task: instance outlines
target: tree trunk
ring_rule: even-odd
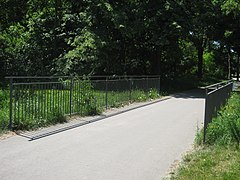
[[[231,60],[232,62],[231,57],[231,52],[229,48],[228,50],[228,79],[231,79]]]
[[[237,81],[239,81],[239,69],[240,57],[238,52],[237,59]]]
[[[198,79],[201,80],[203,76],[203,48],[202,47],[198,47],[198,72],[197,76],[198,74]]]

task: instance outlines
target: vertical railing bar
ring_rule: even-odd
[[[72,95],[71,100],[72,107],[71,110],[71,114],[75,113],[75,98],[76,100],[75,95],[75,82],[76,81],[72,80],[72,92],[71,97]]]
[[[148,94],[149,90],[149,80],[147,75],[146,79],[147,81],[146,86],[147,86],[146,90],[147,94],[147,98],[149,99],[149,92]]]
[[[106,77],[105,86],[105,107],[107,111],[108,108],[108,77]]]
[[[79,82],[80,94],[80,112],[82,116],[83,108],[83,83],[81,78]]]
[[[37,127],[39,127],[39,84],[36,85],[37,91],[37,92],[36,95],[37,93],[36,100],[36,117]]]
[[[28,89],[28,120],[30,120],[30,116],[31,106],[31,84],[29,84]]]
[[[41,120],[44,120],[44,84],[42,84],[41,87]]]
[[[16,121],[16,115],[17,117],[16,112],[17,114],[16,110],[17,112],[17,99],[18,101],[17,92],[19,92],[15,90],[18,88],[15,88],[14,93],[14,124]],[[12,88],[13,88],[13,87],[12,86]]]
[[[55,84],[52,84],[52,94],[53,98],[52,111],[53,113],[56,109],[55,108]]]
[[[20,84],[18,87],[18,119],[17,117],[18,124],[19,126],[20,118],[20,101],[21,97]]]
[[[63,105],[63,110],[64,114],[66,114],[65,109],[65,103],[66,105],[65,100],[65,93],[67,92],[65,92],[67,84],[67,82],[64,82],[65,87],[64,85],[63,90],[62,94],[63,92],[63,97],[62,101]]]
[[[51,83],[49,83],[49,111],[52,112],[51,106],[52,98],[51,96],[52,92]]]
[[[32,89],[31,100],[31,118],[33,121],[34,117],[34,96],[35,90],[34,89],[34,85],[32,85]]]
[[[22,110],[21,108],[22,112],[22,122],[24,122],[24,116],[25,112],[24,114],[25,102],[24,104],[25,98],[25,94],[24,89],[25,85],[22,85]]]
[[[64,115],[62,104],[62,91],[63,85],[61,81],[59,89],[59,108],[62,114]]]
[[[38,112],[39,116],[38,119],[40,125],[42,122],[41,123],[42,119],[42,86],[43,85],[39,84],[39,89],[38,87],[39,91],[39,96],[38,100],[39,98],[38,103]]]
[[[24,85],[21,85],[21,121],[23,122],[24,121],[23,117],[24,119],[23,115],[24,111],[23,113],[24,109],[24,105],[23,107],[24,101],[24,89],[23,91]]]
[[[86,83],[84,79],[82,79],[82,115],[84,115],[85,107],[85,83]]]
[[[38,94],[37,85],[35,85],[35,90],[34,103],[34,121],[37,122],[37,98]]]
[[[204,121],[203,136],[203,143],[207,142],[206,141],[206,136],[207,122],[207,117],[208,103],[208,90],[206,87],[205,92],[205,108]]]
[[[65,92],[67,84],[67,82],[65,82],[64,85],[62,93],[63,93],[62,96],[63,112],[65,114],[66,114],[65,111],[65,93],[67,92]]]
[[[24,108],[24,119],[26,122],[27,114],[27,106],[28,100],[27,102],[28,98],[28,93],[27,95],[28,89],[28,85],[25,85],[24,94],[25,94],[25,98],[23,99],[25,99]]]
[[[12,118],[12,110],[13,96],[13,80],[14,79],[10,78],[10,100],[9,104],[10,102],[9,106],[10,110],[9,108],[9,129],[12,130],[13,130],[13,126],[11,125],[13,125]]]
[[[160,96],[161,92],[161,77],[159,75],[158,80],[159,85],[158,83],[158,91]]]
[[[43,94],[44,98],[43,97],[44,101],[44,105],[43,112],[44,110],[43,116],[44,120],[47,120],[46,115],[46,105],[47,99],[46,101],[46,96],[47,92],[46,94],[47,86],[45,85],[43,85],[43,92],[44,96]]]
[[[69,107],[70,109],[69,108],[70,112],[70,118],[72,114],[72,93],[73,83],[73,79],[71,76],[70,81],[70,88],[69,97],[70,95],[69,100]]]
[[[58,82],[57,87],[57,103],[58,113],[62,113],[60,111],[60,101],[59,103],[60,99],[60,93],[59,95],[60,87],[59,89],[60,84]]]
[[[68,81],[67,83],[67,87],[65,97],[65,114],[69,114],[68,106],[69,108],[68,103],[69,103],[68,99],[69,95],[68,96],[69,91],[70,87],[69,89],[70,86],[68,85],[70,85]]]
[[[77,108],[78,106],[77,110],[79,114],[80,112],[80,84],[79,86],[80,83],[78,78],[76,82],[77,82],[76,88],[77,94]]]
[[[132,79],[130,77],[129,82],[129,100],[131,103],[132,99]]]
[[[49,112],[48,114],[49,110],[49,90],[50,86],[48,83],[46,86],[46,119],[48,120],[49,116]]]
[[[68,86],[66,87],[68,87],[66,95],[66,114],[70,114],[69,103],[70,103],[69,100],[70,95],[69,97],[70,87],[70,82],[68,82]]]

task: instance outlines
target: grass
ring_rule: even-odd
[[[195,141],[197,148],[194,152],[189,154],[184,157],[183,162],[178,170],[174,172],[174,175],[170,178],[173,180],[186,180],[190,179],[197,180],[210,180],[214,179],[231,180],[236,180],[240,179],[240,146],[239,142],[240,138],[240,95],[234,93],[229,100],[226,106],[219,111],[217,117],[212,119],[212,123],[210,123],[207,130],[206,143],[203,147],[200,145],[203,139],[203,134],[202,130],[198,132]]]
[[[233,147],[217,146],[212,146],[210,147],[203,148],[185,156],[182,164],[176,174],[171,177],[172,180],[211,180],[215,179],[224,180],[236,180],[240,179],[240,151]]]

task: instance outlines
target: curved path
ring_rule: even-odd
[[[173,162],[181,158],[181,154],[190,148],[194,140],[197,127],[201,126],[203,120],[204,104],[203,94],[199,91],[189,91],[189,92],[178,94],[167,100],[137,109],[124,113],[90,124],[44,138],[33,141],[29,141],[25,138],[17,136],[0,141],[0,180],[14,180],[12,179],[24,180],[32,179],[37,180],[52,180],[56,179],[71,180],[149,180],[159,180],[164,176]]]

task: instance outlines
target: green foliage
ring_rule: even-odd
[[[148,98],[153,99],[155,99],[159,98],[159,94],[157,90],[155,89],[150,89],[148,93]]]
[[[48,125],[60,123],[62,123],[66,122],[66,117],[65,117],[63,112],[61,112],[61,110],[56,108],[51,112],[50,112],[48,120]]]
[[[146,101],[148,97],[147,98],[147,94],[143,91],[139,90],[135,92],[134,92],[132,97],[134,97],[132,98],[137,100],[135,101],[143,102],[141,101]]]
[[[68,51],[64,56],[57,59],[56,62],[57,67],[56,69],[58,74],[72,74],[76,72],[89,73],[89,69],[95,69],[94,62],[96,58],[97,49],[96,44],[96,40],[95,36],[92,32],[85,28],[83,28],[80,33],[82,35],[76,35],[72,43],[70,40],[68,43],[71,47],[72,50]],[[86,69],[88,71],[84,72],[82,72]]]
[[[208,2],[198,3],[194,6],[180,1],[175,2],[171,1],[153,2],[155,1],[147,1],[111,2],[103,0],[91,1],[61,1],[57,0],[41,1],[32,0],[21,2],[15,2],[15,0],[10,1],[3,1],[7,8],[2,13],[4,28],[1,32],[0,39],[2,50],[0,55],[3,60],[2,76],[15,74],[24,75],[71,74],[137,74],[144,73],[159,74],[167,78],[186,73],[185,71],[190,65],[192,69],[197,64],[190,62],[196,60],[186,54],[190,46],[184,47],[180,47],[179,43],[180,39],[189,43],[186,35],[194,31],[195,39],[199,39],[198,34],[204,34],[203,26],[210,22],[203,23],[202,19],[211,18],[213,13],[211,8]],[[196,16],[202,7],[207,8],[211,12],[205,13],[200,17]],[[189,9],[185,16],[183,9]],[[21,18],[18,18],[15,13],[19,13]],[[13,6],[13,14],[9,13]],[[186,23],[191,20],[192,24]],[[192,15],[191,19],[188,14]],[[193,44],[196,45],[195,40]]]
[[[208,75],[218,75],[226,78],[228,68],[236,71],[237,60],[236,56],[239,52],[239,42],[235,40],[239,38],[239,4],[236,0],[188,1],[130,1],[124,2],[101,0],[92,1],[60,0],[39,1],[35,0],[22,1],[10,0],[3,0],[1,4],[0,23],[0,79],[7,75],[64,75],[121,74],[156,74],[161,75],[162,79],[171,79],[188,75],[197,75],[202,78],[202,72]],[[228,62],[228,54],[231,58],[231,63]]]
[[[9,122],[9,101],[8,99],[9,95],[8,91],[2,90],[0,88],[0,133],[2,129],[3,130],[4,130],[8,128]]]

